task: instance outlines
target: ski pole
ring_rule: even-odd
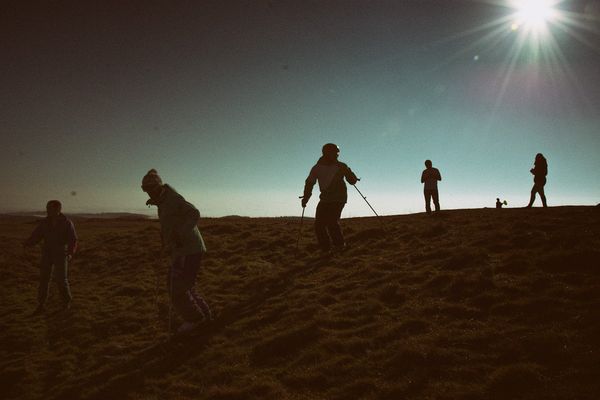
[[[358,188],[356,185],[356,184],[351,185],[357,190],[360,195],[364,200],[376,216],[378,220],[382,226],[383,227],[384,225],[380,217],[368,201],[367,199]]]
[[[296,251],[298,251],[299,247],[299,243],[301,236],[302,231],[304,214],[305,210],[305,207],[302,207],[302,214],[301,218],[299,231],[296,248]],[[303,198],[303,196],[299,196],[299,198]]]
[[[154,330],[157,334],[159,330],[158,326],[162,325],[161,315],[160,310],[161,312],[161,300],[160,283],[163,282],[160,266],[163,258],[161,251],[159,254],[158,262],[155,261],[153,264],[154,266],[155,280],[154,299],[157,312],[157,321],[154,325]]]
[[[169,311],[168,322],[169,338],[172,334],[172,325],[173,303],[173,291],[172,293],[174,274],[175,270],[174,265],[172,265],[169,272],[170,273],[169,282],[170,280],[169,287]]]

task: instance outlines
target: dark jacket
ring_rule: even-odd
[[[546,182],[546,177],[548,172],[548,168],[546,159],[544,158],[540,160],[535,162],[534,169],[533,168],[532,173],[534,176],[534,183],[544,185]]]
[[[165,184],[163,192],[158,201],[147,203],[157,205],[158,209],[158,214],[161,226],[161,234],[164,246],[171,253],[173,257],[189,255],[207,251],[202,237],[197,225],[200,217],[200,212],[192,204],[188,202],[168,184]]]
[[[40,222],[31,235],[24,244],[29,246],[38,244],[42,240],[44,241],[43,248],[43,252],[50,252],[54,254],[61,253],[67,255],[72,255],[76,252],[77,246],[77,237],[73,223],[64,214],[59,214],[53,224],[51,218],[47,217]]]
[[[307,200],[312,196],[312,188],[318,180],[321,193],[319,198],[323,202],[332,202],[347,203],[347,189],[344,178],[353,186],[358,180],[356,176],[346,164],[338,161],[327,162],[322,156],[312,168],[305,182],[304,193],[304,199]]]
[[[421,177],[421,183],[424,183],[424,190],[437,190],[437,182],[442,180],[440,172],[437,168],[432,167],[424,170]]]

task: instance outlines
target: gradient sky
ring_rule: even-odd
[[[19,2],[2,6],[1,35],[0,178],[4,191],[0,211],[42,210],[49,198],[63,201],[65,212],[153,212],[144,206],[146,195],[140,190],[141,178],[152,167],[206,216],[240,215],[255,216],[300,215],[299,199],[305,179],[325,142],[336,142],[341,148],[340,158],[363,180],[357,185],[380,214],[423,212],[421,175],[424,160],[430,158],[444,177],[439,186],[442,208],[493,207],[497,196],[516,207],[527,203],[533,179],[529,172],[538,151],[548,158],[549,172],[546,193],[550,205],[600,203],[600,44],[599,1],[565,1],[558,5],[565,20],[548,26],[549,33],[536,38],[520,28],[512,31],[508,1],[268,1],[223,2],[50,2],[42,8],[28,9]],[[371,211],[351,186],[343,217],[371,215]],[[313,216],[318,187],[306,213]]]

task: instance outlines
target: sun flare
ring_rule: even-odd
[[[557,2],[552,0],[515,0],[511,3],[515,11],[513,26],[523,27],[529,31],[538,32],[545,29],[547,23],[553,21],[557,16],[557,11],[554,7]]]

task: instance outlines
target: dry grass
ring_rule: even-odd
[[[567,207],[550,209],[476,210],[446,211],[434,218],[421,215],[385,217],[385,231],[373,217],[343,220],[349,250],[331,259],[318,258],[311,231],[307,226],[299,254],[294,251],[299,220],[232,218],[202,220],[200,225],[209,249],[197,285],[219,316],[200,336],[177,345],[151,346],[166,335],[168,307],[165,284],[167,260],[160,257],[157,221],[76,220],[81,250],[70,271],[74,302],[72,311],[58,314],[58,295],[53,287],[47,316],[28,317],[35,306],[39,250],[22,253],[20,243],[33,229],[32,218],[7,218],[0,220],[1,271],[0,394],[9,399],[283,399],[352,399],[599,399],[600,391],[600,210],[596,207]]]

